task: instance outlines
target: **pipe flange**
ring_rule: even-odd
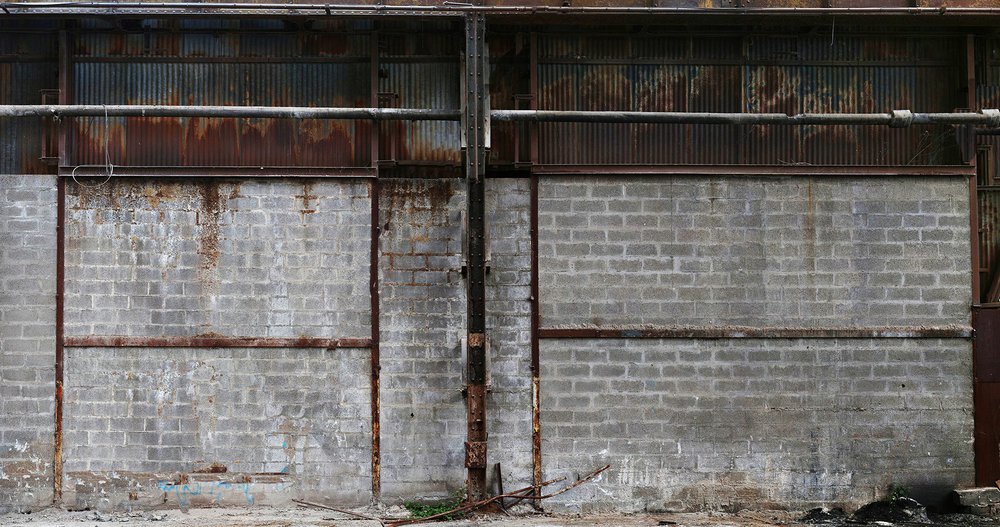
[[[902,128],[909,127],[912,123],[914,118],[913,113],[909,110],[892,110],[891,115],[891,119],[889,123],[889,127],[894,128]]]
[[[985,109],[981,110],[982,115],[989,117],[990,121],[989,126],[995,128],[1000,127],[1000,109]]]

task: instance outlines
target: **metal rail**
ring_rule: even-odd
[[[696,124],[765,125],[864,125],[900,128],[916,125],[970,125],[1000,128],[1000,109],[984,109],[979,112],[919,113],[898,109],[887,113],[807,113],[791,115],[782,113],[646,112],[600,111],[506,110],[492,110],[489,117],[495,121],[603,123]],[[143,117],[332,119],[388,121],[461,121],[463,111],[456,109],[295,107],[239,106],[111,105],[0,105],[0,117],[24,117],[37,116],[62,117]]]

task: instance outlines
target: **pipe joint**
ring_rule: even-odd
[[[913,123],[914,117],[913,113],[909,110],[892,110],[891,115],[891,119],[889,123],[889,127],[894,128],[903,128],[908,127]]]

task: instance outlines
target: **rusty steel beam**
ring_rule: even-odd
[[[57,204],[56,233],[55,352],[54,379],[54,438],[53,461],[53,504],[60,504],[62,500],[63,468],[63,430],[65,355],[64,342],[65,320],[65,237],[66,215],[66,179],[57,175]],[[72,56],[73,44],[72,34],[65,30],[59,32],[58,51],[58,80],[59,92],[58,101],[62,104],[67,104],[73,100]],[[70,145],[68,127],[67,123],[61,123],[58,127],[58,156],[61,161],[69,158]]]
[[[378,165],[379,149],[379,134],[376,126],[373,122],[369,127],[369,144],[371,168],[377,177],[370,182],[369,190],[371,211],[370,240],[370,260],[369,279],[371,340],[370,355],[371,380],[370,384],[371,456],[371,504],[377,504],[381,497],[381,444],[380,351],[380,293],[379,270],[379,242],[381,233],[380,212],[380,200],[381,186],[378,179],[380,170]],[[379,62],[379,34],[376,29],[370,36],[369,64],[370,104],[378,106]]]
[[[975,167],[966,165],[938,166],[870,166],[832,165],[537,165],[532,167],[532,173],[546,176],[613,175],[674,176],[869,176],[902,176],[906,177],[923,176],[956,176],[967,177],[975,175]]]
[[[531,347],[530,368],[532,379],[532,481],[534,488],[534,495],[541,495],[543,477],[542,468],[541,408],[540,395],[540,352],[539,331],[541,326],[540,319],[540,286],[538,252],[539,186],[538,175],[532,171],[530,178],[530,190],[529,194],[530,208],[529,214],[530,230],[530,299],[531,305],[530,334]],[[537,33],[531,32],[529,44],[529,91],[531,96],[530,105],[531,109],[537,109],[538,99],[538,52]],[[537,166],[539,160],[538,123],[530,123],[529,132],[529,159],[531,166]]]
[[[483,500],[488,494],[487,484],[486,369],[485,279],[486,265],[485,178],[488,117],[486,113],[486,88],[489,71],[485,63],[485,18],[481,15],[469,15],[465,21],[465,50],[463,103],[464,149],[467,189],[467,285],[467,383],[465,389],[467,408],[467,431],[465,465],[467,469],[467,492],[469,501]]]
[[[850,125],[887,126],[895,128],[903,128],[913,125],[980,125],[1000,127],[1000,109],[984,109],[979,112],[919,113],[906,110],[895,110],[889,113],[807,113],[790,115],[782,113],[760,113],[674,112],[600,111],[514,110],[493,110],[490,117],[497,121],[562,122],[585,123],[697,124],[736,125]]]
[[[304,337],[287,338],[271,337],[247,337],[212,335],[200,336],[159,336],[155,337],[133,336],[67,336],[62,339],[63,347],[78,348],[111,347],[170,348],[309,348],[326,349],[349,348],[371,348],[372,340],[368,338],[347,338],[339,339]]]
[[[127,166],[113,165],[112,177],[182,177],[186,178],[197,177],[217,177],[226,178],[230,177],[287,178],[373,178],[377,175],[373,168],[365,167],[259,167],[251,166],[229,167],[197,166]],[[82,177],[107,177],[108,167],[101,165],[86,165],[84,166],[59,166],[59,175]]]
[[[685,326],[618,328],[543,328],[539,330],[539,337],[545,339],[627,339],[631,338],[672,339],[735,339],[740,338],[781,339],[802,338],[806,339],[855,338],[972,338],[973,332],[972,327],[960,325],[948,325],[944,326],[890,326],[868,327],[761,327],[739,326]]]

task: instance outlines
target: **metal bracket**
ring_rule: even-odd
[[[472,442],[465,442],[466,457],[465,458],[465,466],[468,468],[486,468],[487,464],[487,441],[474,441]]]

